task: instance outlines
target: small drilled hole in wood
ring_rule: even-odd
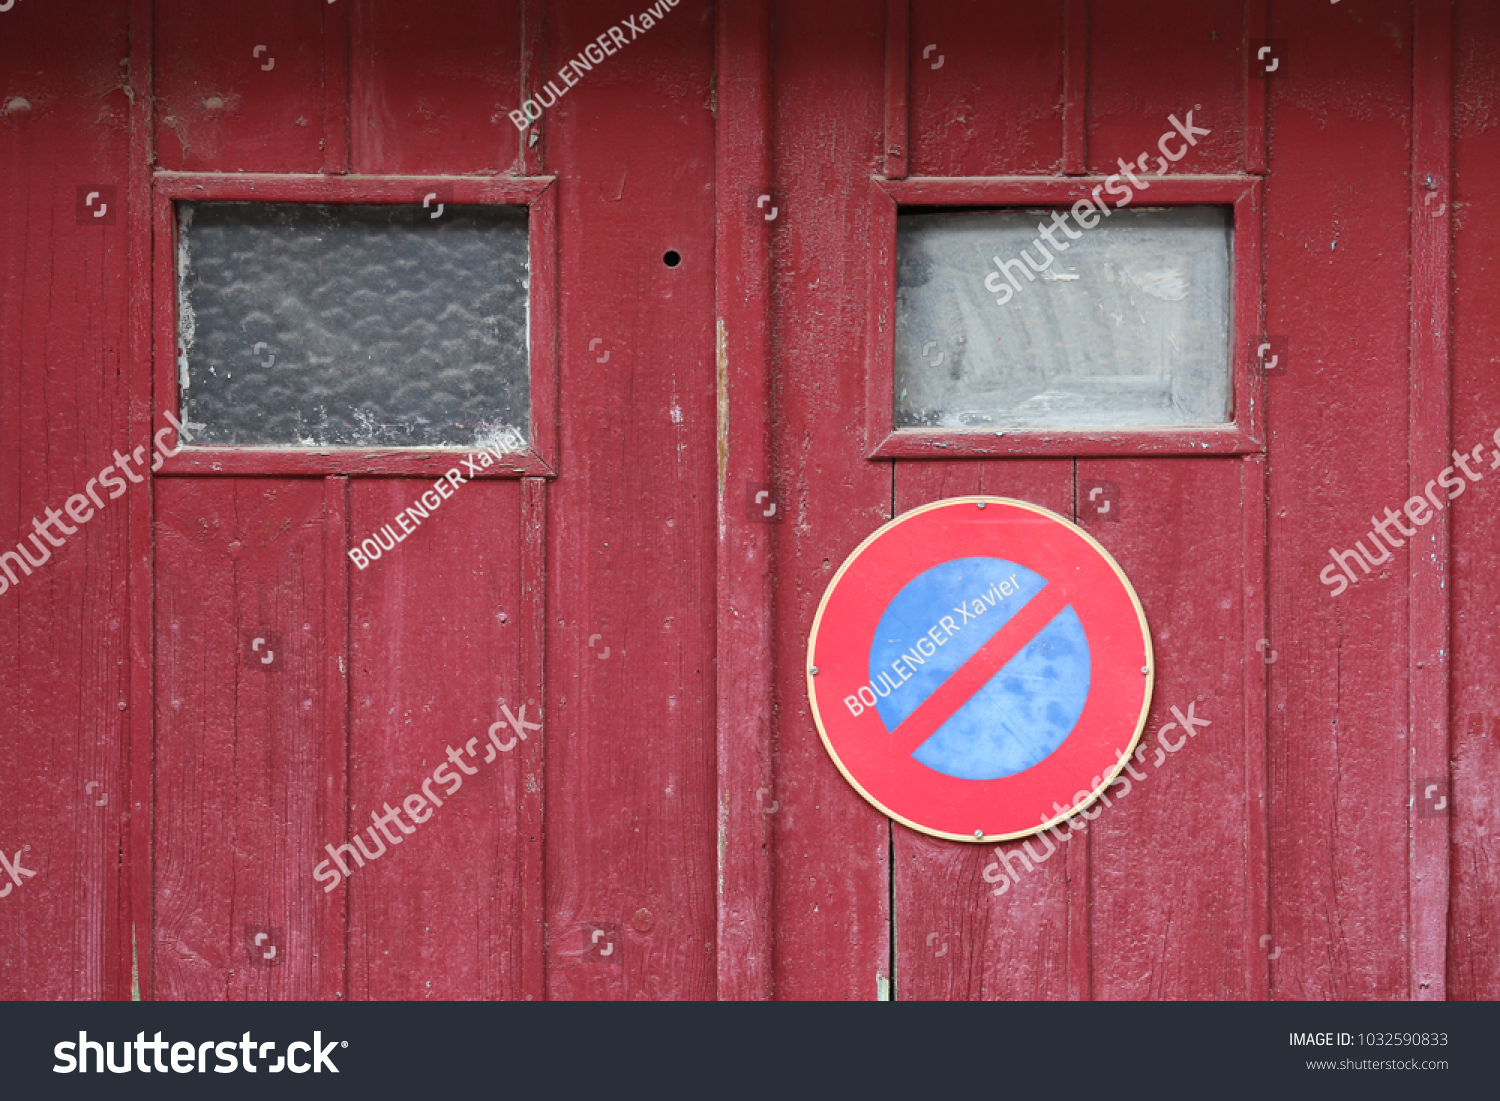
[[[664,254],[663,261],[666,266],[674,268],[681,263],[681,255],[675,250],[669,250]]]

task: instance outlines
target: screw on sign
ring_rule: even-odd
[[[900,516],[869,536],[839,568],[821,602],[809,639],[807,683],[815,722],[837,767],[862,796],[890,817],[933,836],[972,842],[990,842],[1029,835],[1089,806],[1124,767],[1145,723],[1153,677],[1149,631],[1139,601],[1118,565],[1097,541],[1066,519],[1036,505],[1000,498],[968,497],[939,501]]]

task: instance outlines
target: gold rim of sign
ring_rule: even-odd
[[[890,520],[866,537],[844,561],[827,587],[817,609],[809,637],[805,665],[805,677],[812,715],[825,749],[845,780],[869,803],[886,816],[914,830],[938,838],[978,844],[1032,837],[1088,809],[1107,789],[1132,758],[1144,730],[1154,687],[1155,668],[1151,637],[1144,610],[1131,583],[1113,556],[1088,532],[1065,517],[1046,508],[1016,499],[983,495],[945,498],[913,509]],[[1144,646],[1145,660],[1145,687],[1135,730],[1122,757],[1084,801],[1052,819],[1022,831],[1003,834],[955,834],[919,824],[890,809],[868,792],[847,770],[828,737],[819,708],[813,662],[823,615],[834,590],[855,561],[882,535],[917,516],[936,509],[952,507],[963,503],[1008,506],[1026,510],[1064,525],[1088,543],[1110,567],[1126,591],[1135,610]]]

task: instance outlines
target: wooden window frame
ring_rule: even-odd
[[[555,177],[335,176],[278,174],[196,173],[158,171],[151,180],[154,279],[152,381],[156,389],[151,410],[168,410],[182,420],[177,359],[178,317],[176,204],[181,201],[393,205],[410,204],[426,190],[440,190],[456,204],[524,206],[528,215],[529,289],[528,293],[530,445],[526,451],[509,454],[478,476],[504,478],[555,477],[557,470],[557,218]],[[452,468],[473,449],[461,446],[404,448],[345,447],[189,446],[162,462],[161,475],[381,475],[434,477]]]
[[[898,429],[895,425],[894,383],[897,215],[902,208],[1067,208],[1106,184],[1104,176],[871,179],[870,308],[866,344],[866,454],[868,459],[985,459],[1012,456],[1089,456],[1239,454],[1265,452],[1262,422],[1264,375],[1254,354],[1263,328],[1261,178],[1253,176],[1181,176],[1150,178],[1148,193],[1135,199],[1141,207],[1215,205],[1233,208],[1231,362],[1232,420],[1222,425],[1092,429],[1034,429],[994,431],[951,429]]]

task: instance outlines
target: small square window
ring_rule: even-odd
[[[1227,206],[1183,206],[1115,210],[1086,229],[1066,209],[977,211],[898,213],[897,238],[894,427],[898,430],[1070,430],[1225,425],[1232,417],[1232,212]]]
[[[184,419],[193,423],[197,446],[433,448],[487,446],[514,453],[529,444],[530,396],[528,332],[529,271],[527,210],[520,206],[179,202],[178,217],[178,381]]]

